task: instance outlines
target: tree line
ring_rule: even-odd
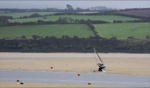
[[[146,53],[150,53],[150,41],[132,40],[118,40],[115,38],[108,39],[102,38],[93,37],[87,38],[79,38],[76,36],[75,36],[72,38],[71,38],[68,36],[64,36],[61,38],[52,37],[48,37],[48,36],[44,38],[38,36],[37,38],[35,35],[33,39],[26,39],[26,38],[15,40],[17,39],[12,40],[0,39],[0,52],[93,52],[93,47],[97,49],[98,51],[103,52],[127,52]]]
[[[40,25],[44,24],[42,25],[47,24],[86,24],[90,22],[90,23],[95,24],[109,23],[109,22],[98,20],[100,21],[93,21],[89,19],[88,20],[80,19],[75,19],[68,17],[59,17],[58,20],[54,21],[48,21],[38,20],[35,22],[15,22],[11,23],[8,21],[9,17],[4,16],[0,16],[0,26],[11,26],[26,25]]]

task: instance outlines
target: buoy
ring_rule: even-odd
[[[16,80],[17,84],[20,84],[20,80]]]
[[[20,84],[25,84],[22,82],[20,82]]]
[[[50,68],[53,69],[53,67]]]
[[[16,80],[16,82],[20,82],[20,80]]]
[[[93,84],[89,82],[88,85],[92,85]]]
[[[25,84],[22,82],[19,81],[21,80],[16,80],[17,84]]]
[[[78,74],[76,75],[80,76],[80,74]]]

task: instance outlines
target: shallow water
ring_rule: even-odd
[[[83,84],[87,85],[87,83],[91,82],[92,84],[92,85],[109,86],[119,86],[136,87],[150,87],[150,76],[138,76],[120,75],[113,74],[97,73],[81,73],[79,77],[78,74],[79,73],[63,72],[53,72],[35,71],[8,71],[2,70],[4,71],[0,71],[0,81],[3,82],[16,82],[16,80],[20,80],[25,83],[41,83],[58,84]]]

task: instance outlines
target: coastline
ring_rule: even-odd
[[[97,62],[95,61],[94,56],[97,56],[93,53],[0,53],[0,70],[13,70],[32,71],[41,71],[60,72],[79,72],[84,73],[97,72],[98,66],[97,67]],[[114,53],[99,53],[99,54],[103,60],[108,69],[106,73],[104,74],[116,74],[133,75],[150,76],[150,71],[147,69],[149,69],[150,59],[149,60],[150,54],[138,54]],[[53,69],[50,68],[53,67]]]
[[[93,53],[8,53],[0,52],[0,70],[23,71],[32,71],[36,72],[40,71],[53,72],[72,72],[78,74],[87,73],[106,74],[113,74],[126,75],[143,77],[144,76],[150,76],[150,71],[147,69],[150,69],[149,65],[150,63],[150,54],[139,54],[119,53],[99,53],[99,54],[103,60],[108,69],[107,70],[105,73],[98,72],[98,66],[95,64],[97,63],[95,59],[94,60],[94,56],[97,56]],[[116,88],[116,87],[110,86],[91,85],[73,84],[58,84],[34,83],[26,83],[22,85],[16,83],[14,79],[14,82],[0,82],[0,88],[7,87],[19,87],[23,88],[30,87],[44,87],[55,88],[53,87],[62,88],[84,88]],[[117,87],[118,88],[126,88],[124,87]]]
[[[126,88],[124,87],[118,87],[106,86],[102,86],[90,85],[86,84],[88,85],[76,84],[54,84],[40,83],[26,83],[22,85],[18,84],[15,82],[0,82],[0,88],[9,88],[13,87],[18,88],[26,88],[31,87],[29,88],[33,87],[37,87],[40,88],[38,87],[44,88],[42,87],[55,88]]]

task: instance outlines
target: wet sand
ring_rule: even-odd
[[[46,88],[44,87],[53,88],[126,88],[124,87],[116,87],[102,86],[88,85],[87,83],[87,85],[73,84],[52,84],[40,83],[42,84],[38,83],[25,83],[21,85],[22,84],[18,84],[15,82],[0,82],[0,88],[13,88],[11,87],[15,88],[13,87],[18,88],[26,88],[31,87],[29,88],[33,87],[36,88],[34,87],[43,88],[43,87]]]

